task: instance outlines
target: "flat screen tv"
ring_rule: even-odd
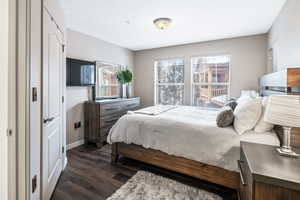
[[[67,86],[91,86],[95,84],[95,62],[86,61],[69,58],[67,58],[67,82]]]

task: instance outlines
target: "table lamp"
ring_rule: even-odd
[[[290,139],[291,129],[295,127],[300,128],[300,96],[296,95],[284,95],[280,96],[269,96],[264,116],[265,121],[273,124],[283,126],[283,139],[281,147],[277,149],[280,155],[292,157],[299,157],[300,155],[293,151],[290,145]]]

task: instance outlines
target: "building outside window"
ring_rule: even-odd
[[[167,59],[165,60],[161,60],[155,61],[154,65],[155,69],[155,104],[172,105],[182,105],[184,101],[184,60],[182,59]]]
[[[118,83],[117,76],[117,72],[122,68],[118,65],[108,64],[101,63],[97,63],[97,77],[96,94],[97,98],[102,98],[117,97],[119,96],[120,88],[120,84]]]
[[[209,107],[213,107],[215,108],[222,107],[227,100],[229,96],[230,76],[230,56],[226,55],[222,56],[195,57],[191,59],[192,74],[192,103],[194,106]]]

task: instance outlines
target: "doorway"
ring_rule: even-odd
[[[60,175],[63,169],[63,155],[64,151],[63,144],[63,81],[63,35],[58,26],[45,8],[44,10],[43,15],[43,71],[42,75],[43,83],[42,90],[43,88],[42,107],[43,124],[42,145],[42,186],[43,200],[49,200],[54,189],[58,181]]]

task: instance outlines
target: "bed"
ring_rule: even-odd
[[[168,154],[177,156],[203,163],[226,169],[226,170],[239,172],[236,161],[239,157],[239,146],[241,140],[246,141],[274,145],[279,145],[279,141],[275,133],[271,132],[261,133],[255,133],[253,130],[242,135],[238,135],[232,126],[225,128],[219,128],[216,124],[216,118],[219,111],[216,109],[207,109],[199,107],[185,106],[177,106],[172,109],[157,115],[150,115],[130,113],[124,116],[113,126],[108,137],[108,143],[113,143],[124,142],[122,143],[140,145],[145,148],[159,150]],[[151,108],[155,109],[155,107],[148,107],[147,109]]]
[[[279,145],[280,141],[274,132],[260,133],[249,132],[240,136],[231,128],[216,128],[215,119],[217,111],[185,106],[181,106],[155,116],[131,113],[124,116],[119,120],[111,130],[107,141],[112,144],[112,162],[117,162],[119,154],[131,158],[177,172],[235,189],[239,188],[240,177],[236,162],[239,157],[239,145],[241,140],[273,145]],[[263,91],[270,90],[270,88],[264,87]]]

